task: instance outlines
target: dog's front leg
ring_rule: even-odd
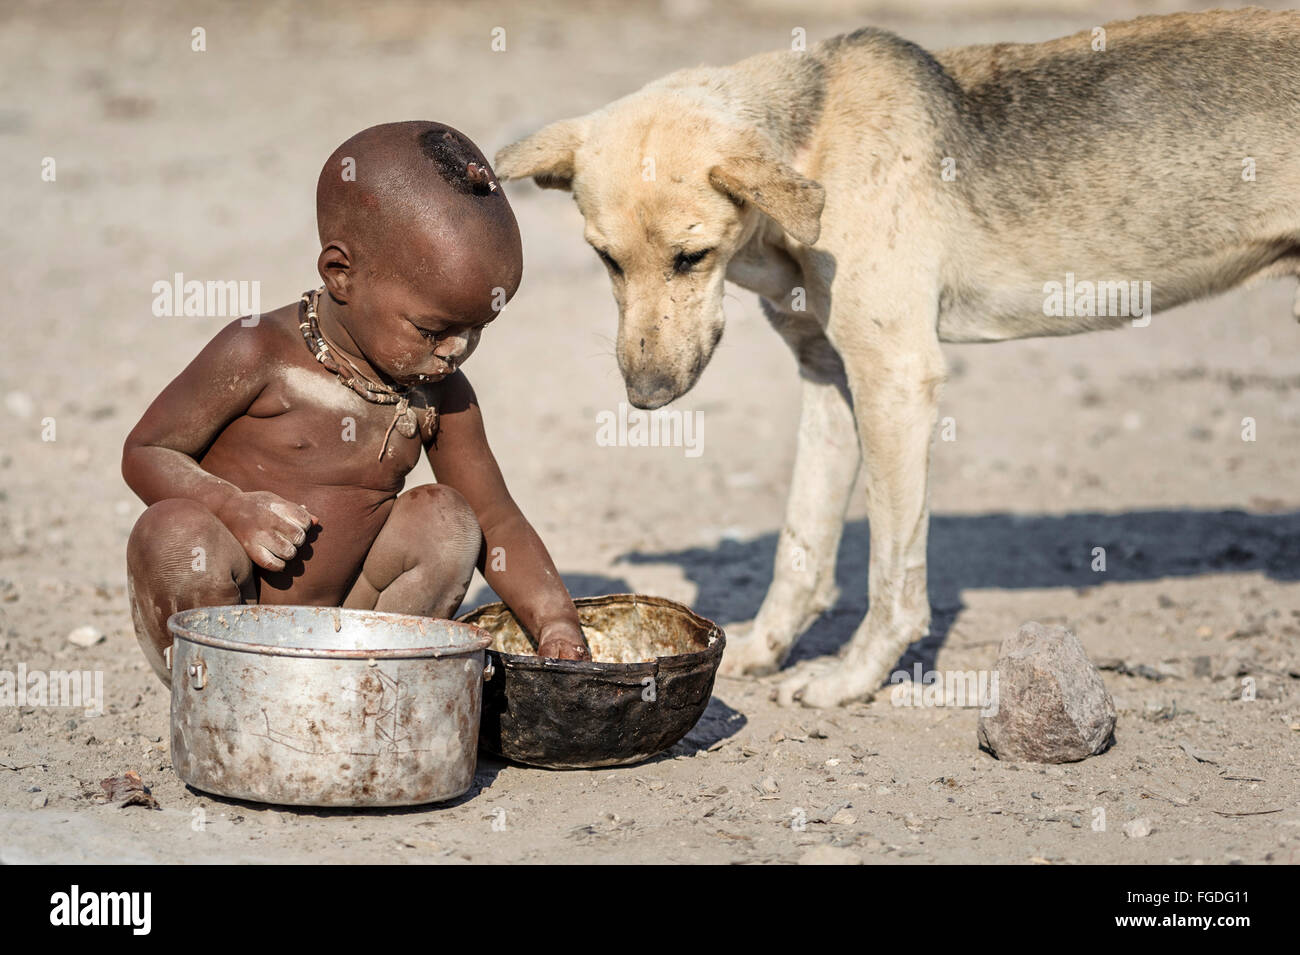
[[[860,463],[860,450],[842,363],[818,327],[815,340],[805,340],[795,350],[800,362],[802,401],[795,463],[785,518],[777,544],[773,580],[749,631],[729,639],[720,670],[729,675],[772,673],[783,664],[795,642],[819,616],[836,602],[835,566],[845,513]]]
[[[871,342],[855,341],[838,346],[845,363],[867,475],[867,509],[870,528],[869,611],[838,659],[805,663],[779,685],[776,698],[787,705],[797,700],[810,707],[829,707],[870,695],[880,687],[908,644],[927,635],[929,620],[926,568],[928,466],[944,366],[933,324],[919,321],[895,328],[884,322],[871,324]]]

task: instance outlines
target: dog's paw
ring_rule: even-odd
[[[803,703],[807,689],[825,678],[831,671],[836,661],[824,658],[799,663],[788,672],[782,675],[771,695],[779,705],[787,707]]]
[[[778,653],[763,639],[754,635],[751,628],[748,633],[738,625],[739,635],[734,635],[731,627],[726,628],[727,634],[727,642],[719,669],[719,675],[734,677],[767,675],[779,669],[780,661]]]
[[[797,666],[776,688],[775,697],[778,704],[787,707],[797,704],[811,708],[831,708],[869,697],[879,688],[880,680],[865,667],[852,665],[839,659],[807,661]]]

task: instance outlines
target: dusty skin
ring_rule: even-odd
[[[517,607],[544,656],[588,659],[576,612],[544,546],[509,494],[486,439],[480,408],[462,368],[519,283],[522,266],[518,229],[503,192],[487,179],[482,153],[461,133],[442,124],[417,121],[375,125],[348,138],[325,162],[317,183],[318,271],[324,284],[292,306],[238,319],[224,328],[152,403],[125,441],[121,473],[148,508],[134,527],[127,546],[128,591],[140,646],[161,679],[170,686],[168,617],[191,607],[248,603],[334,606],[448,618],[456,614],[476,566]],[[424,450],[439,482],[403,490],[405,479]],[[492,555],[503,553],[512,564],[507,574]]]
[[[316,285],[313,177],[336,144],[368,124],[429,115],[462,129],[489,154],[559,116],[581,115],[680,66],[729,63],[784,43],[797,23],[812,42],[871,22],[935,50],[962,43],[1044,40],[1145,11],[1129,4],[1076,5],[1077,14],[1012,15],[967,3],[929,17],[866,16],[857,6],[764,4],[741,16],[683,4],[615,17],[603,7],[332,8],[335,20],[300,17],[279,6],[201,8],[179,20],[163,6],[132,5],[129,16],[83,5],[2,14],[0,56],[12,92],[0,113],[7,230],[0,241],[13,276],[0,374],[0,668],[102,670],[106,710],[0,707],[0,859],[53,860],[460,863],[466,861],[795,862],[817,844],[837,845],[866,862],[1300,863],[1300,709],[1292,670],[1300,653],[1300,394],[1290,285],[1277,281],[1183,309],[1148,326],[1058,340],[943,346],[951,374],[938,413],[956,439],[936,441],[931,482],[930,592],[935,637],[903,660],[960,672],[991,667],[1000,641],[1029,619],[1071,626],[1095,661],[1113,657],[1163,674],[1161,679],[1103,671],[1120,713],[1116,747],[1097,759],[1057,768],[1003,765],[976,750],[973,709],[893,707],[888,697],[824,713],[777,708],[771,682],[721,678],[703,724],[666,758],[623,770],[551,773],[482,760],[470,796],[446,808],[390,813],[298,813],[189,793],[169,769],[166,692],[137,648],[126,603],[125,543],[143,508],[118,474],[122,441],[153,398],[233,317],[152,316],[152,283],[172,278],[259,280],[267,313]],[[573,204],[524,184],[507,186],[524,242],[522,287],[467,366],[508,486],[575,594],[638,590],[680,600],[720,623],[752,619],[768,586],[792,467],[800,388],[791,357],[746,291],[728,290],[726,338],[681,408],[703,415],[703,452],[597,445],[597,415],[626,399],[612,350],[617,314],[604,267],[584,242]],[[860,486],[849,511],[837,582],[846,597],[811,627],[791,662],[838,649],[864,614],[866,527]],[[134,768],[164,809],[102,807],[86,793]],[[351,82],[325,91],[302,52],[344,58]],[[107,636],[88,650],[67,643],[66,634],[88,624]],[[504,22],[510,49],[492,54],[486,38]],[[188,49],[193,24],[206,25],[208,52]],[[465,607],[495,599],[476,576]],[[39,180],[43,156],[57,160],[57,182]],[[407,478],[408,488],[433,479],[422,460]],[[1125,824],[1150,819],[1149,836],[1125,836]],[[55,419],[57,440],[41,441],[43,418]],[[1106,572],[1092,571],[1094,547],[1106,549]],[[1255,419],[1256,441],[1241,440],[1245,417]]]

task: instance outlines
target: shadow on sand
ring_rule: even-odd
[[[1300,513],[1252,514],[1240,511],[1148,510],[1116,513],[1079,513],[1060,515],[932,515],[930,527],[929,579],[932,619],[930,636],[910,646],[899,663],[909,670],[916,661],[929,669],[962,605],[962,592],[973,589],[1087,588],[1114,581],[1140,581],[1232,572],[1262,572],[1275,580],[1300,580]],[[621,555],[628,563],[675,564],[700,588],[694,610],[721,623],[752,619],[771,579],[777,536],[773,531],[747,541],[724,540],[715,546],[653,552],[637,551]],[[841,601],[811,627],[793,652],[789,663],[834,652],[847,642],[867,608],[868,527],[865,519],[846,523],[836,572]],[[1106,571],[1092,571],[1093,548],[1105,549]]]

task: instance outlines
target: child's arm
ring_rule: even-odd
[[[148,505],[167,498],[185,498],[201,502],[231,530],[255,564],[270,570],[281,570],[294,555],[315,518],[302,507],[266,491],[246,493],[233,484],[205,471],[197,461],[225,427],[248,410],[267,383],[268,357],[262,347],[270,331],[233,322],[224,328],[153,402],[124,442],[122,473],[127,484]]]
[[[575,606],[546,548],[511,497],[487,441],[476,396],[462,371],[445,380],[440,401],[440,424],[435,446],[428,447],[428,457],[438,482],[461,492],[473,509],[485,537],[485,547],[478,566],[490,586],[512,610],[526,631],[538,641],[539,656],[590,660]]]

